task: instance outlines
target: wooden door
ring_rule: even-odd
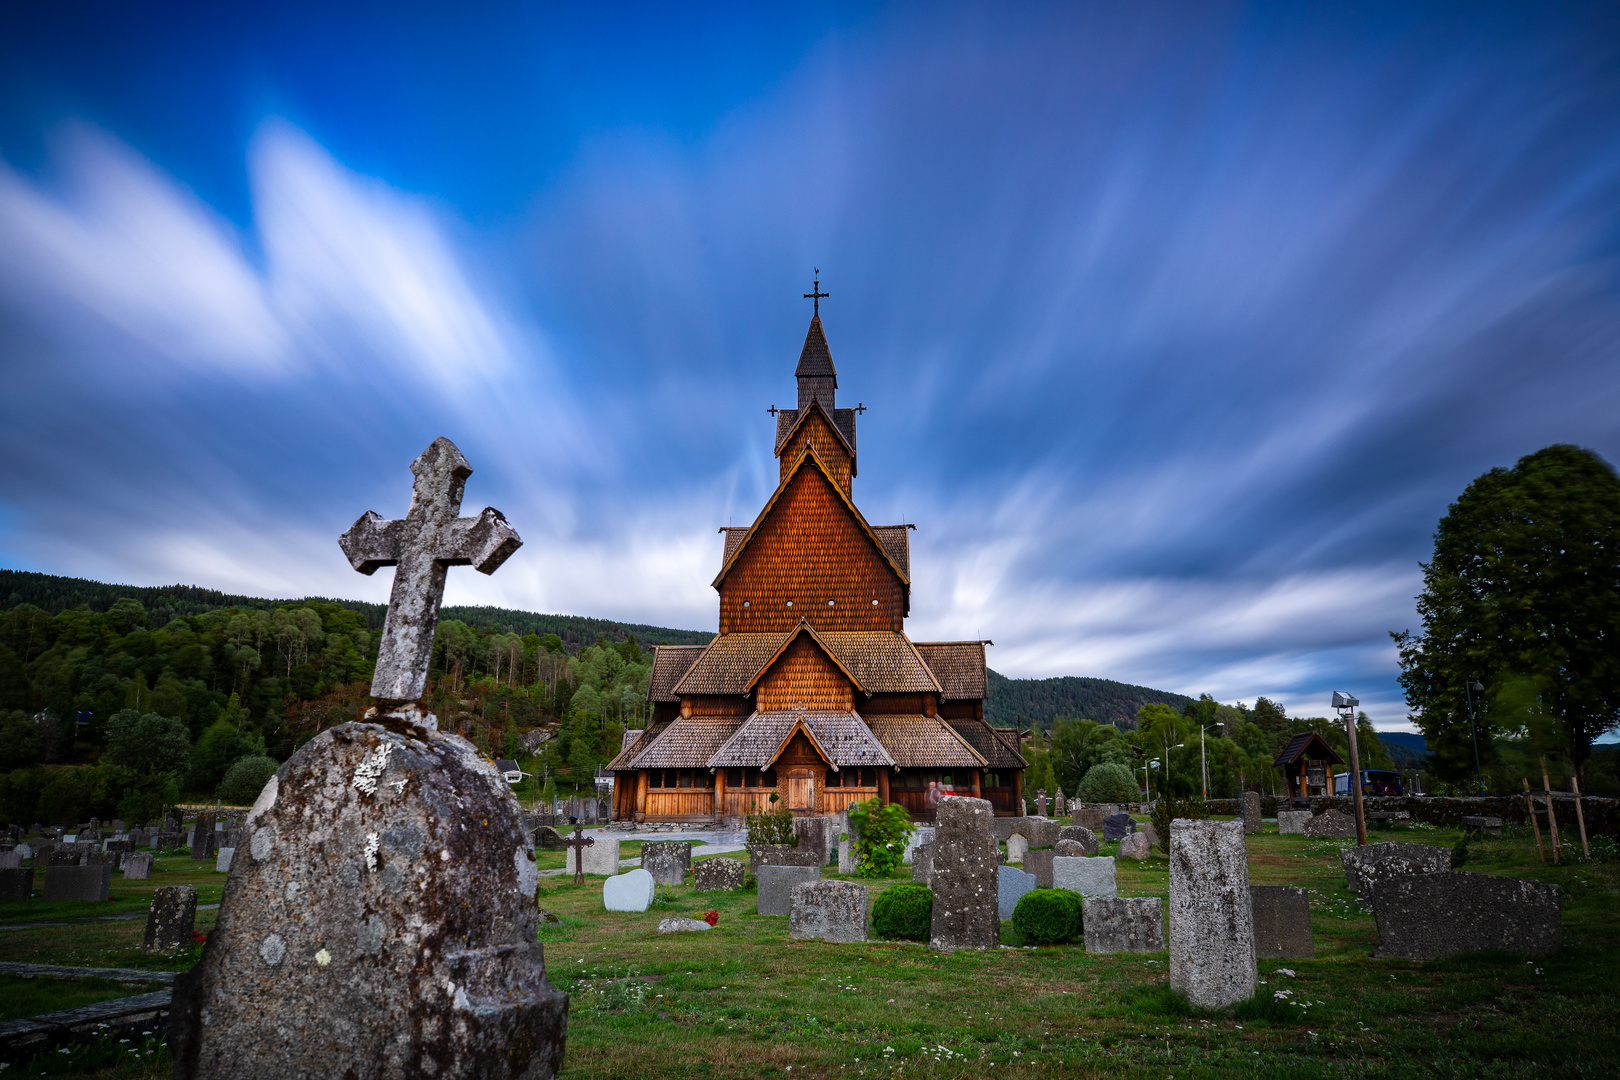
[[[786,776],[788,809],[798,811],[809,811],[814,809],[814,776],[807,771],[801,771],[796,771]]]

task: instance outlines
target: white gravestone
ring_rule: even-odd
[[[636,868],[624,874],[607,878],[603,886],[603,902],[606,910],[617,912],[645,912],[653,901],[656,884],[651,874],[644,869]]]
[[[1117,894],[1115,858],[1111,856],[1090,857],[1057,857],[1053,859],[1053,887],[1078,892],[1082,897],[1114,898]]]

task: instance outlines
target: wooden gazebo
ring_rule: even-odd
[[[1311,731],[1294,736],[1275,757],[1274,764],[1288,779],[1291,797],[1304,798],[1314,794],[1329,794],[1332,790],[1333,775],[1332,766],[1345,764],[1344,760],[1317,732]]]

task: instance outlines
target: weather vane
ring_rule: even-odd
[[[816,267],[812,293],[803,294],[803,298],[811,298],[815,302],[814,315],[819,317],[819,299],[830,296],[829,292],[823,292],[819,290],[819,267]]]

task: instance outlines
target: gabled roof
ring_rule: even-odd
[[[710,767],[742,767],[765,768],[777,757],[801,723],[824,755],[834,766],[893,766],[894,760],[860,716],[854,712],[794,710],[751,714],[733,736],[709,760]]]
[[[720,635],[714,638],[671,691],[680,696],[742,694],[793,631],[786,635],[779,632],[743,632]]]
[[[856,409],[834,407],[833,412],[834,424],[842,435],[854,454],[857,448],[856,435]],[[777,430],[774,452],[779,453],[782,445],[797,423],[799,412],[798,408],[777,409]],[[858,475],[853,455],[852,457],[852,475]]]
[[[909,531],[915,529],[915,525],[889,525],[887,526],[872,526],[872,530],[877,536],[892,560],[909,576]]]
[[[708,760],[735,732],[743,722],[742,717],[706,716],[683,717],[676,719],[655,739],[635,755],[629,767],[635,769],[658,768],[691,768],[706,767]]]
[[[741,541],[727,559],[711,586],[717,589],[748,545],[758,534],[760,525],[766,520],[789,485],[802,469],[813,467],[818,471],[877,549],[894,570],[903,584],[909,588],[910,583],[909,572],[897,562],[858,509],[838,483],[834,481],[812,446],[807,445],[793,466],[782,479],[779,485]]]
[[[631,763],[637,755],[649,746],[668,727],[668,723],[654,723],[638,733],[632,741],[626,733],[626,743],[618,754],[603,767],[608,770],[627,770],[635,767]]]
[[[722,563],[722,569],[740,545],[749,532],[751,527],[721,527],[718,531],[725,535]]]
[[[648,699],[655,702],[675,702],[680,699],[674,694],[674,689],[707,647],[702,645],[661,645],[654,647],[654,659],[649,679]]]
[[[1302,758],[1309,760],[1323,760],[1333,764],[1345,764],[1344,759],[1313,730],[1295,735],[1274,759],[1274,766],[1280,768],[1293,764]]]
[[[818,377],[832,377],[836,388],[836,372],[818,313],[811,320],[800,358],[795,370],[795,378]]]
[[[831,659],[838,668],[854,685],[856,690],[869,696],[871,692],[865,689],[860,680],[840,659],[836,653],[805,619],[801,618],[800,622],[784,639],[779,646],[748,682],[743,692],[750,693],[772,665],[776,662],[800,635],[808,635],[821,651]]]
[[[813,411],[821,416],[829,425],[849,452],[852,460],[852,475],[856,475],[854,460],[856,456],[853,438],[833,418],[829,416],[818,400],[812,400],[809,406],[801,410],[792,410],[793,416],[791,423],[784,424],[779,418],[776,446],[773,453],[780,455],[782,449],[795,430],[803,424],[811,415]],[[779,417],[786,417],[790,410],[779,410]],[[848,413],[853,417],[853,410],[834,410],[841,413]]]
[[[983,720],[972,718],[947,718],[946,722],[965,739],[986,759],[987,767],[994,769],[1023,769],[1028,767],[1028,762],[1019,751],[1016,742],[1016,735],[1010,731],[1004,733],[993,728]]]
[[[903,633],[892,631],[823,631],[818,637],[865,693],[940,693],[941,688],[928,666]]]
[[[932,767],[961,768],[984,768],[987,760],[965,739],[941,719],[922,715],[870,715],[865,718],[872,732],[893,758],[896,766],[904,768]]]
[[[971,641],[916,643],[915,647],[940,683],[944,698],[948,700],[982,700],[988,696],[985,649],[989,641]]]

